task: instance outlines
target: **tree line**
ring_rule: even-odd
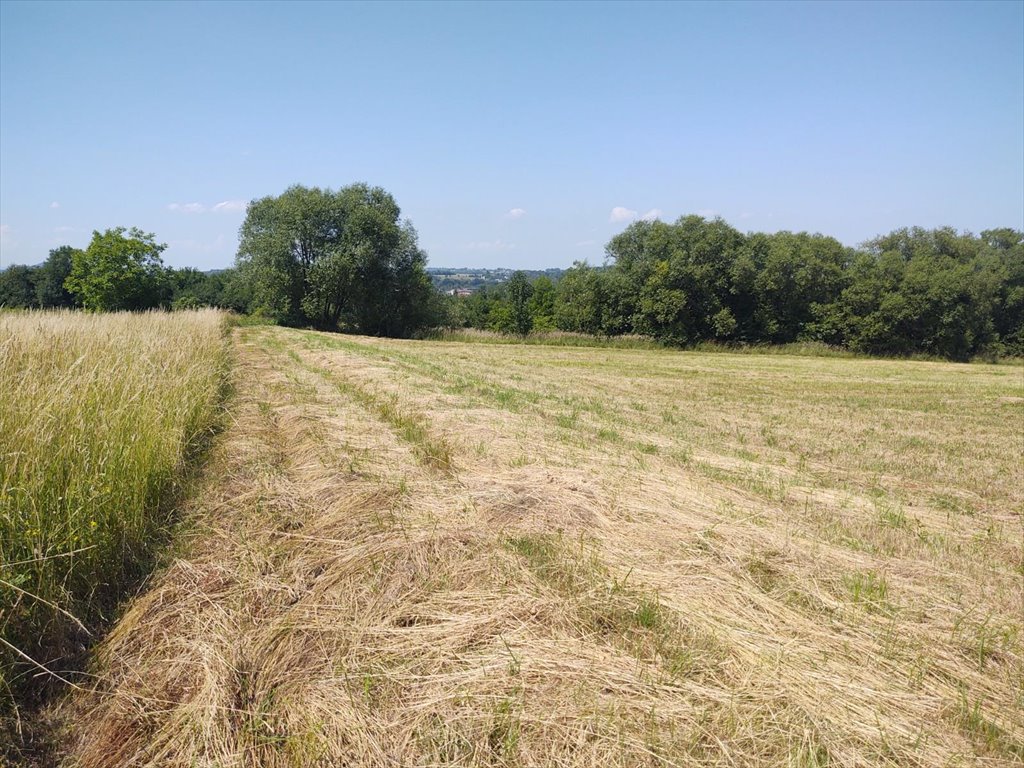
[[[852,249],[825,235],[803,233],[742,233],[722,220],[685,215],[673,223],[638,221],[607,243],[605,266],[577,263],[556,280],[515,272],[504,284],[462,297],[446,297],[432,287],[416,232],[391,195],[379,187],[355,184],[336,190],[291,186],[283,194],[253,201],[247,209],[234,268],[212,273],[165,267],[160,256],[166,247],[146,232],[121,227],[95,233],[86,249],[56,248],[39,267],[14,266],[0,272],[0,307],[77,307],[101,311],[212,306],[261,315],[280,324],[390,336],[408,336],[436,326],[477,328],[518,335],[557,330],[605,336],[640,334],[676,347],[711,341],[726,344],[781,344],[810,340],[863,353],[896,356],[922,354],[954,360],[1024,354],[1024,233],[998,228],[975,235],[950,229],[900,229]]]
[[[39,267],[13,266],[0,273],[0,306],[32,308],[80,307],[92,311],[130,311],[157,308],[180,309],[211,306],[258,314],[276,323],[332,330],[349,330],[372,335],[407,336],[420,329],[437,324],[445,314],[442,302],[425,270],[426,255],[418,245],[417,233],[410,222],[401,219],[395,199],[382,188],[356,184],[336,190],[292,186],[279,196],[270,196],[251,202],[241,229],[235,268],[213,273],[165,267],[161,255],[166,248],[150,233],[122,227],[94,233],[87,248],[57,247]]]
[[[962,361],[978,356],[1024,355],[1024,234],[1011,229],[994,229],[974,235],[949,228],[895,230],[854,250],[825,235],[802,233],[741,233],[720,219],[685,216],[673,223],[638,221],[608,243],[606,267],[576,263],[557,283],[515,275],[503,286],[456,300],[450,316],[454,325],[521,334],[536,330],[558,330],[608,336],[639,333],[678,347],[710,341],[731,344],[781,344],[811,340],[868,354],[899,356],[921,354]]]
[[[40,266],[14,265],[0,272],[0,307],[53,309],[60,308],[79,308],[100,311],[133,311],[151,309],[186,309],[210,306],[246,312],[249,301],[246,287],[233,269],[205,272],[192,268],[164,267],[160,254],[166,246],[155,242],[154,235],[137,230],[119,227],[94,233],[88,248],[80,249],[65,245],[52,250]]]

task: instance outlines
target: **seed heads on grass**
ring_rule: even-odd
[[[74,312],[0,313],[0,494],[0,640],[60,667],[65,653],[77,653],[82,630],[113,614],[122,592],[147,573],[171,522],[169,505],[189,467],[211,439],[221,415],[221,399],[227,391],[228,342],[221,312],[196,312],[90,315]],[[11,675],[22,660],[0,650],[0,742],[14,684],[21,691],[29,677],[16,684]]]

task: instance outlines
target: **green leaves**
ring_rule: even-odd
[[[102,232],[94,231],[92,240],[86,250],[72,253],[71,271],[65,282],[65,287],[74,294],[86,309],[96,311],[142,310],[160,306],[169,300],[171,285],[160,256],[167,245],[156,243],[154,235],[135,228],[119,227]]]
[[[400,222],[400,207],[384,189],[357,183],[337,190],[293,186],[277,197],[265,197],[251,204],[242,228],[238,255],[239,277],[250,283],[255,308],[285,324],[310,325],[333,331],[345,326],[372,335],[404,336],[430,322],[435,300],[424,269],[426,255],[418,248],[416,232],[408,222]]]

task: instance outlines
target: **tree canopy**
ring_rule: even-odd
[[[50,251],[47,259],[38,269],[35,274],[35,288],[38,305],[42,308],[75,307],[75,298],[65,284],[72,271],[73,259],[82,252],[69,246],[62,246]]]
[[[170,287],[161,257],[166,245],[157,243],[154,235],[135,228],[118,227],[102,232],[94,231],[92,239],[86,250],[73,253],[70,273],[65,282],[65,287],[76,296],[84,308],[95,311],[137,310],[158,307],[167,302],[170,296]]]
[[[282,323],[330,329],[349,328],[371,335],[404,336],[431,322],[436,296],[424,268],[426,259],[411,223],[400,220],[400,210],[393,197],[381,188],[355,183],[336,191],[294,185],[278,197],[265,197],[251,203],[240,232],[237,266],[251,287],[253,307]]]
[[[673,345],[690,345],[710,340],[729,344],[780,344],[798,341],[817,341],[869,354],[898,355],[922,354],[963,361],[977,355],[1024,355],[1024,234],[1011,229],[988,230],[977,236],[947,228],[897,230],[854,250],[825,235],[804,233],[741,233],[720,219],[685,216],[673,223],[637,221],[607,244],[608,265],[600,267],[577,263],[563,275],[544,304],[526,302],[535,326],[591,334],[643,334]],[[516,334],[529,323],[511,320],[525,290],[512,282],[457,301],[453,316],[456,323]],[[549,292],[546,277],[541,292]]]

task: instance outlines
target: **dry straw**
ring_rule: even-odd
[[[188,506],[195,534],[186,550],[133,605],[101,648],[91,691],[72,695],[59,714],[70,727],[69,764],[79,766],[588,766],[719,765],[723,766],[1010,765],[1024,761],[1019,445],[1019,382],[1008,369],[906,363],[347,339],[280,329],[245,329],[240,334],[234,419],[213,455],[205,485]],[[447,447],[443,466],[425,445]]]

